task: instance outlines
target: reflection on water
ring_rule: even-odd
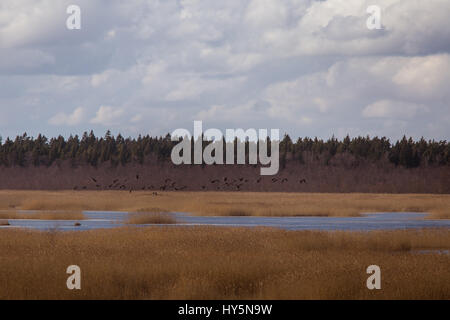
[[[185,213],[175,213],[178,222],[177,226],[199,226],[203,225],[216,226],[243,227],[255,227],[259,226],[280,228],[290,230],[335,230],[358,231],[403,229],[418,228],[437,228],[439,227],[450,228],[450,220],[424,220],[427,214],[421,213],[375,213],[365,214],[360,217],[202,217],[190,216]],[[92,212],[88,211],[84,213],[87,220],[69,221],[27,220],[9,220],[10,226],[5,226],[0,228],[27,228],[39,230],[64,230],[69,231],[113,228],[123,226],[128,213],[120,212]],[[149,225],[139,225],[144,227]]]
[[[412,251],[412,253],[417,254],[433,254],[446,255],[450,255],[450,250],[442,249],[429,249],[425,250],[416,250]]]

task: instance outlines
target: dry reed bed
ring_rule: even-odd
[[[68,210],[62,211],[50,211],[46,210],[37,212],[23,213],[15,211],[8,210],[6,211],[0,211],[0,219],[4,220],[15,219],[22,219],[45,220],[85,220],[85,215],[80,211],[72,211]]]
[[[150,224],[176,224],[177,222],[176,218],[171,214],[155,212],[140,212],[136,213],[132,213],[128,214],[126,221],[127,224],[141,225]]]
[[[198,215],[208,215],[271,216],[356,216],[363,212],[399,212],[403,211],[426,212],[431,213],[431,217],[437,219],[450,219],[450,195],[414,194],[350,194],[298,193],[214,192],[165,192],[153,197],[152,192],[135,192],[131,193],[116,191],[85,191],[81,192],[67,191],[52,192],[48,191],[0,191],[0,209],[49,210],[111,210],[135,212],[186,212]]]
[[[450,256],[443,254],[415,254],[412,250],[431,249],[450,249],[450,230],[442,230],[371,232],[361,233],[293,231],[259,228],[163,227],[139,228],[127,228],[81,232],[44,232],[13,230],[1,230],[0,238],[0,299],[359,299],[450,299]],[[74,263],[82,268],[82,291],[70,291],[66,289],[66,267]],[[370,291],[364,286],[368,275],[364,271],[371,264],[380,265],[382,272],[382,290]]]

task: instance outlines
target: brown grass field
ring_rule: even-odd
[[[0,210],[73,210],[111,210],[135,212],[186,212],[197,215],[209,215],[224,216],[228,215],[243,216],[356,216],[363,212],[398,212],[402,211],[423,212],[429,212],[432,219],[450,219],[450,195],[414,194],[370,194],[280,193],[248,192],[158,192],[158,197],[149,192],[93,191],[0,191]]]
[[[12,229],[0,229],[0,299],[450,299],[450,255],[436,250],[450,250],[450,229],[403,231],[341,232],[292,231],[264,228],[188,227],[166,226],[135,228],[131,224],[151,223],[170,224],[177,221],[166,212],[187,212],[198,215],[263,216],[294,216],[309,215],[332,216],[356,216],[362,212],[401,211],[430,212],[433,219],[450,218],[450,195],[442,195],[262,193],[166,192],[155,196],[150,192],[87,191],[83,192],[17,191],[0,191],[0,225],[18,217],[17,210],[41,210],[42,212],[25,215],[40,219],[59,219],[82,220],[82,210],[112,210],[133,212],[128,219],[130,226],[116,229],[74,232],[43,232]],[[82,268],[82,291],[71,291],[66,288],[66,268],[74,263]],[[367,290],[365,283],[368,276],[364,270],[371,264],[380,265],[382,272],[382,290]]]
[[[141,228],[127,227],[109,230],[101,230],[82,232],[44,232],[17,230],[0,230],[0,299],[450,299],[450,255],[442,253],[422,253],[418,250],[450,249],[450,229],[431,230],[368,232],[329,232],[287,231],[264,228],[249,228],[179,227],[174,226]],[[373,263],[381,267],[381,290],[368,290],[366,286],[366,268]],[[74,264],[81,266],[81,290],[70,291],[66,287],[67,267]]]
[[[0,211],[0,219],[6,221],[9,219],[24,219],[47,220],[84,220],[85,217],[81,210],[77,211],[73,210],[67,210],[51,211],[45,210],[33,213],[20,213],[14,210],[15,211],[9,210],[4,211]]]
[[[166,213],[150,212],[140,212],[136,213],[132,213],[128,214],[126,221],[127,224],[136,224],[134,225],[143,224],[176,224],[177,222],[176,218],[171,215]]]

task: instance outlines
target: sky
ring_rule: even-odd
[[[404,136],[450,141],[450,0],[225,0],[0,0],[0,135],[14,137],[25,132],[31,137],[41,133],[50,136],[80,134],[91,129],[99,136],[108,131],[134,137],[140,134],[163,135],[179,128],[186,128],[192,132],[194,120],[202,120],[204,128],[279,129],[293,138],[309,136],[322,138],[367,135],[398,139]],[[81,10],[81,30],[69,30],[66,25],[68,5],[78,5]],[[381,8],[381,29],[369,29],[366,22],[370,15],[366,10],[371,4]]]

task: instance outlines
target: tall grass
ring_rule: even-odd
[[[82,212],[73,210],[75,211],[43,211],[35,213],[30,214],[26,214],[25,216],[29,216],[29,219],[50,220],[84,220],[85,216]]]
[[[6,211],[0,211],[0,219],[4,220],[11,219],[17,219],[18,214],[17,213],[16,211],[4,210]]]
[[[139,212],[186,212],[198,215],[217,215],[221,216],[234,215],[259,216],[357,216],[364,212],[399,212],[404,211],[427,212],[431,213],[431,218],[442,219],[450,219],[450,195],[394,194],[341,194],[305,193],[209,192],[168,192],[153,196],[151,192],[137,192],[103,191],[85,191],[81,192],[65,191],[58,192],[38,191],[0,191],[0,209],[49,210],[97,210]]]
[[[0,211],[0,219],[23,219],[44,220],[84,220],[85,218],[84,214],[80,211],[70,210],[58,211],[54,211],[44,210],[46,211],[30,212],[23,213],[15,211]]]
[[[127,224],[136,224],[134,225],[141,224],[175,224],[177,223],[176,218],[169,214],[165,213],[139,212],[141,213],[132,213],[128,214],[126,221]]]
[[[450,299],[450,256],[443,254],[415,254],[417,250],[450,249],[450,230],[437,230],[354,232],[330,232],[290,231],[262,228],[222,228],[206,227],[182,228],[174,227],[125,228],[79,232],[44,232],[15,230],[0,230],[0,299]],[[75,264],[81,267],[82,273],[82,291],[69,291],[66,287],[66,267]],[[366,287],[366,267],[373,264],[380,265],[382,274],[382,290],[369,291]]]

